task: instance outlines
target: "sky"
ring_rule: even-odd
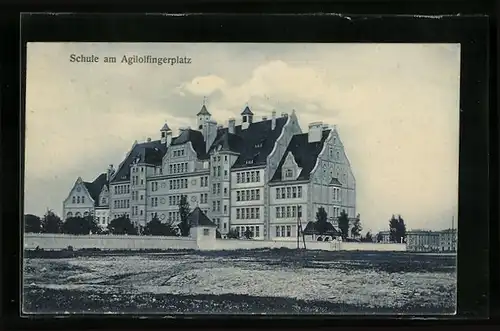
[[[143,43],[29,43],[27,50],[26,99],[25,213],[43,215],[49,208],[61,215],[63,202],[79,176],[90,182],[112,164],[116,166],[121,162],[136,140],[159,139],[161,128],[166,121],[176,136],[180,127],[195,126],[195,115],[200,109],[205,97],[207,108],[218,123],[227,126],[228,117],[240,118],[240,113],[247,103],[258,118],[295,110],[304,133],[308,131],[308,123],[321,121],[336,126],[351,164],[357,185],[357,211],[361,216],[363,232],[387,230],[390,217],[399,213],[404,219],[408,229],[439,229],[451,227],[452,217],[456,220],[458,201],[458,169],[460,44],[288,44],[208,43],[201,44]],[[190,63],[170,65],[120,63],[124,55],[191,58]],[[70,54],[100,57],[99,63],[70,63]],[[103,63],[104,56],[116,56],[117,63]]]

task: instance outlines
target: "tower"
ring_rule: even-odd
[[[249,126],[253,121],[253,115],[254,115],[248,106],[247,104],[244,110],[243,110],[241,114],[242,118],[242,129],[247,129]]]
[[[197,114],[197,129],[201,131],[202,131],[205,124],[207,122],[211,120],[211,115],[208,111],[205,104],[205,99],[204,97],[203,104],[203,105],[201,109]]]
[[[167,148],[171,143],[172,139],[172,132],[167,123],[165,122],[164,126],[162,127],[160,131],[161,135],[161,142],[162,144],[166,144]]]

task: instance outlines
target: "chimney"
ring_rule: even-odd
[[[234,118],[230,118],[228,122],[228,132],[232,134],[236,133],[235,132],[235,120]]]
[[[151,142],[151,138],[149,136],[147,139],[147,142]]]
[[[169,147],[171,145],[172,139],[172,132],[170,131],[166,133],[166,147]]]
[[[210,120],[205,122],[205,125],[203,131],[203,135],[205,140],[206,148],[207,153],[208,151],[215,140],[215,139],[217,135],[217,122],[213,121],[214,120]]]
[[[113,167],[113,164],[110,164],[107,170],[107,172],[106,176],[108,183],[109,181],[110,180],[112,175],[113,175],[115,171]]]
[[[321,141],[323,128],[323,123],[321,122],[314,122],[309,124],[308,141],[310,143],[318,142]]]
[[[276,126],[276,111],[272,111],[272,120],[271,124],[272,130],[274,130]]]

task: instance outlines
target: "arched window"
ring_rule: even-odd
[[[77,199],[77,203],[80,203],[80,197],[78,195]]]
[[[72,212],[68,212],[66,216],[66,218],[71,218],[73,216]]]
[[[72,202],[73,204],[76,203],[76,199],[74,195],[72,198]]]
[[[75,215],[75,217],[81,217],[81,213],[80,212],[76,212]]]

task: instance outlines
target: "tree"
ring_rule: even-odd
[[[406,226],[404,221],[400,214],[399,216],[398,214],[398,243],[405,242],[406,238]]]
[[[71,217],[66,220],[62,225],[62,232],[67,234],[82,235],[87,235],[91,233],[100,233],[101,230],[94,217],[90,216],[81,217]]]
[[[138,234],[138,230],[130,220],[130,219],[123,215],[112,220],[108,225],[108,229],[111,234],[116,234],[121,235],[125,234],[132,235],[136,235]]]
[[[323,207],[319,207],[317,212],[316,215],[316,220],[315,229],[318,231],[320,235],[324,235],[327,232],[328,228],[327,214],[324,208]]]
[[[62,225],[63,223],[59,216],[56,215],[52,210],[48,210],[44,216],[42,222],[42,232],[45,233],[61,233],[62,231]]]
[[[38,216],[31,214],[27,214],[25,215],[24,216],[24,232],[29,233],[40,233],[42,229],[42,220]]]
[[[183,237],[189,236],[190,232],[191,225],[189,222],[188,218],[190,211],[190,207],[186,195],[182,195],[180,200],[179,207],[180,218],[181,220],[179,225],[178,226],[180,230],[181,236],[185,236]]]
[[[239,239],[239,233],[235,230],[237,229],[230,229],[228,233],[227,234],[227,238],[232,239]]]
[[[366,241],[364,242],[373,242],[373,240],[372,235],[370,231],[368,231],[365,236],[364,240]]]
[[[403,219],[399,214],[397,218],[393,215],[392,216],[389,222],[390,237],[390,241],[392,242],[401,243],[406,237],[406,226]]]
[[[169,223],[163,223],[159,220],[157,216],[154,216],[152,220],[148,222],[144,228],[143,233],[144,235],[163,236],[176,236],[176,231],[173,225]]]
[[[349,221],[347,213],[343,209],[338,219],[338,226],[341,232],[341,235],[343,239],[347,238],[348,237],[349,225]]]
[[[252,233],[249,228],[247,228],[243,235],[245,237],[243,238],[250,239],[252,238]]]
[[[383,241],[383,237],[381,233],[379,232],[376,237],[376,241],[378,242],[382,242]]]
[[[352,226],[351,233],[352,237],[356,238],[356,237],[360,236],[362,229],[360,218],[360,217],[359,213],[353,223],[353,228]]]

